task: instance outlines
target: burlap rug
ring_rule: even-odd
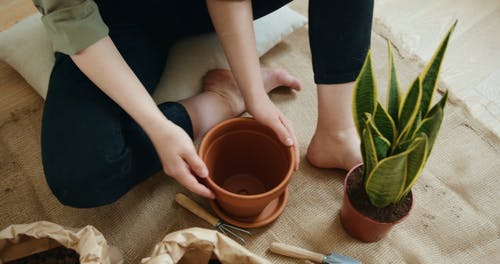
[[[432,154],[421,178],[414,188],[415,204],[411,216],[393,230],[387,238],[377,243],[365,244],[350,238],[342,229],[338,214],[342,199],[342,181],[345,171],[314,168],[305,161],[304,156],[316,122],[316,94],[313,83],[306,27],[294,33],[263,57],[262,61],[265,66],[285,68],[301,80],[305,89],[297,94],[282,90],[271,94],[272,99],[294,123],[301,149],[301,168],[294,175],[289,187],[290,197],[284,212],[276,222],[266,227],[254,230],[254,234],[246,245],[248,249],[276,263],[297,263],[297,261],[271,254],[267,250],[270,243],[276,241],[297,245],[322,253],[336,252],[360,259],[366,263],[493,263],[500,258],[500,213],[498,209],[500,198],[500,139],[472,116],[460,101],[449,101],[443,125]],[[140,259],[149,255],[154,245],[167,233],[194,226],[210,228],[206,223],[173,203],[175,193],[182,191],[208,208],[207,202],[190,194],[171,179],[160,173],[135,188],[114,204],[94,209],[73,209],[60,205],[48,189],[41,166],[40,149],[40,124],[43,102],[34,92],[30,92],[15,73],[2,63],[0,67],[0,88],[11,91],[6,97],[2,91],[0,106],[0,230],[11,224],[45,220],[68,226],[79,227],[91,224],[103,233],[109,243],[122,249],[127,263],[139,263]],[[372,45],[377,75],[379,79],[380,94],[384,94],[387,58],[385,40],[373,33]],[[398,58],[401,84],[405,87],[416,74],[419,66]],[[294,6],[303,12],[307,4],[300,2]],[[12,86],[19,86],[19,92],[13,92]]]

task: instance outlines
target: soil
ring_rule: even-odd
[[[363,166],[359,166],[352,174],[347,181],[347,192],[352,205],[362,214],[370,218],[379,222],[392,223],[402,218],[408,214],[411,208],[412,202],[412,193],[411,191],[404,197],[400,203],[396,204],[392,204],[383,208],[378,208],[372,205],[366,192],[362,180]]]
[[[59,247],[43,252],[36,254],[31,255],[17,260],[8,262],[5,264],[65,264],[76,264],[80,263],[79,258],[79,254],[74,251],[75,250],[68,249],[64,247]]]

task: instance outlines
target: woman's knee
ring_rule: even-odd
[[[55,197],[63,204],[69,206],[79,208],[87,208],[96,207],[112,203],[119,199],[131,186],[128,175],[130,171],[126,169],[131,166],[122,163],[121,166],[117,166],[116,162],[112,163],[106,162],[104,158],[99,162],[92,162],[92,164],[80,161],[73,155],[59,151],[51,152],[44,149],[42,153],[43,166],[47,183]]]

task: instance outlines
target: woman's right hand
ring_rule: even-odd
[[[127,112],[145,131],[155,146],[165,172],[191,191],[208,198],[214,198],[214,194],[207,188],[198,182],[195,174],[203,178],[208,176],[208,170],[197,154],[190,138],[181,128],[165,118],[150,95],[135,74],[130,68],[108,35],[87,48],[71,56],[72,59],[82,72],[107,95]]]
[[[203,178],[208,177],[208,170],[205,164],[198,155],[191,139],[183,129],[169,121],[158,129],[150,137],[153,143],[161,161],[163,170],[166,174],[174,179],[189,190],[197,194],[212,199],[216,198],[213,192],[197,180],[197,176]]]

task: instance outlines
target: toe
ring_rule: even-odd
[[[303,88],[302,87],[298,79],[286,71],[284,70],[276,70],[276,75],[279,85],[280,86],[284,86],[289,87],[298,91],[299,91]]]

